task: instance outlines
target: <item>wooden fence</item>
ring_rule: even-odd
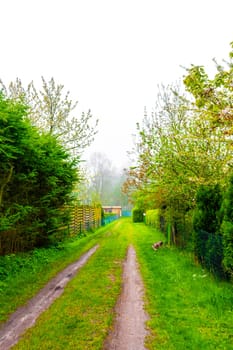
[[[71,213],[71,218],[68,224],[67,223],[63,225],[54,232],[54,239],[56,239],[56,236],[58,240],[62,239],[65,235],[64,236],[64,231],[68,231],[68,236],[74,236],[83,232],[93,229],[93,230],[101,226],[101,207],[93,207],[85,205],[81,206],[74,206],[67,208],[67,207],[62,210],[70,209]],[[31,238],[27,235],[25,236],[20,232],[23,232],[22,226],[16,227],[10,230],[0,231],[0,255],[9,254],[21,251],[25,251],[30,250],[34,248],[34,241],[29,239]]]
[[[99,207],[94,207],[86,205],[82,205],[84,206],[76,206],[71,208],[71,219],[69,225],[68,224],[69,233],[71,236],[93,229],[95,229],[101,226],[101,208]]]

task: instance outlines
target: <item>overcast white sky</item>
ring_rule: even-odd
[[[26,84],[33,80],[39,88],[42,74],[48,81],[53,76],[56,82],[65,85],[65,89],[70,91],[72,99],[80,101],[77,113],[91,109],[93,115],[100,120],[98,135],[90,151],[104,151],[116,166],[126,161],[126,151],[131,149],[132,134],[135,130],[135,126],[143,117],[144,105],[150,111],[156,99],[156,86],[161,83],[171,83],[184,76],[184,71],[180,66],[189,67],[191,63],[199,65],[212,66],[212,60],[215,56],[220,61],[227,58],[233,36],[233,0],[82,0],[0,0],[0,30],[1,34],[0,77],[6,83],[19,77]]]

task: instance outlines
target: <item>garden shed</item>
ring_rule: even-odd
[[[122,216],[122,207],[120,206],[102,206],[104,213],[107,213],[105,214],[110,213],[115,214],[119,216]]]

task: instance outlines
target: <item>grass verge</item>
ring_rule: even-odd
[[[151,318],[148,324],[152,331],[152,336],[148,338],[147,345],[149,349],[183,350],[192,349],[192,350],[233,349],[233,331],[232,327],[233,317],[233,286],[228,283],[217,280],[199,266],[195,266],[190,257],[185,253],[175,248],[164,247],[156,251],[150,248],[153,242],[162,238],[161,234],[150,228],[142,224],[134,224],[134,243],[136,247],[138,259],[139,260],[146,290],[147,308]]]
[[[24,254],[11,255],[4,257],[0,257],[0,324],[6,320],[10,314],[14,312],[18,307],[24,304],[32,297],[52,278],[60,271],[71,263],[75,261],[86,251],[96,244],[105,232],[109,229],[111,229],[111,224],[101,228],[94,233],[88,233],[86,237],[79,238],[67,241],[55,248],[43,249],[35,249],[33,252]]]

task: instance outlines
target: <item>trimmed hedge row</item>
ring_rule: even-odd
[[[160,229],[160,209],[154,209],[150,210],[147,210],[146,213],[146,224],[151,226],[157,229]]]
[[[134,208],[132,212],[132,218],[133,222],[143,222],[144,220],[144,211],[142,209]]]

